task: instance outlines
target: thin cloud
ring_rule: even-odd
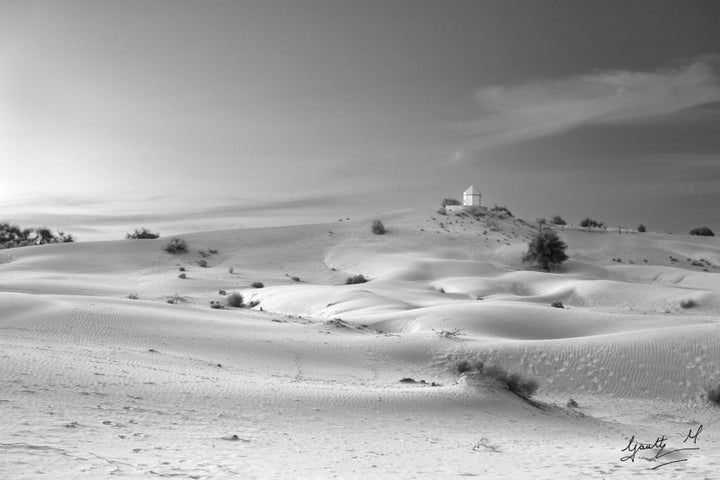
[[[686,109],[720,101],[720,83],[713,64],[717,64],[718,56],[710,56],[678,68],[651,72],[609,71],[550,81],[541,81],[513,87],[493,86],[481,88],[476,91],[475,98],[482,111],[480,118],[462,125],[473,138],[467,148],[484,149],[557,134],[584,124],[635,122],[655,117],[661,117]]]

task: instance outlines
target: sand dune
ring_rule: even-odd
[[[75,243],[0,251],[0,421],[0,478],[102,478],[109,475],[133,478],[453,478],[463,476],[498,478],[627,478],[640,475],[664,478],[713,478],[718,468],[720,410],[703,399],[705,386],[720,383],[720,244],[714,239],[659,234],[625,235],[567,230],[559,233],[568,242],[571,260],[558,272],[527,271],[519,259],[534,228],[510,217],[489,226],[485,220],[414,212],[383,214],[387,235],[372,235],[367,217],[328,224],[203,232],[182,236],[192,248],[188,254],[171,255],[161,250],[168,239]],[[679,449],[688,430],[702,426],[698,449],[684,453],[688,460],[649,471],[661,461],[619,461],[632,434],[648,442],[663,434]],[[457,374],[452,366],[464,359],[481,360],[538,380],[535,405],[514,395],[495,382]],[[240,292],[253,308],[210,309],[210,301],[226,301],[219,291]],[[345,285],[346,278],[360,273],[371,280],[365,284]],[[569,397],[578,400],[579,408],[564,407]],[[558,300],[567,308],[550,307]],[[187,279],[178,278],[182,266]]]

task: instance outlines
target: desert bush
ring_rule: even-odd
[[[234,267],[229,267],[228,272],[229,274],[233,274],[234,272]]]
[[[456,327],[451,330],[433,330],[439,337],[444,338],[454,338],[464,334],[463,333],[460,329]]]
[[[602,228],[604,227],[604,223],[599,221],[597,221],[588,217],[586,217],[580,222],[580,226],[584,228]]]
[[[16,225],[11,225],[7,223],[0,223],[0,249],[14,248],[35,245],[58,243],[70,243],[75,241],[74,235],[60,231],[55,234],[48,227],[34,228],[36,229],[26,228],[22,229]]]
[[[250,285],[254,288],[264,288],[264,284],[261,282],[256,282],[258,281],[254,282]]]
[[[513,393],[522,398],[527,399],[531,398],[540,386],[536,380],[525,378],[521,375],[517,373],[509,373],[502,367],[495,365],[486,365],[481,361],[470,362],[466,361],[461,361],[455,365],[455,370],[459,373],[493,379]]]
[[[210,303],[210,307],[213,309],[223,309],[225,308],[220,302],[216,301],[211,301]]]
[[[447,211],[445,207],[441,207],[435,212],[438,213],[440,215],[447,215]]]
[[[299,277],[297,276],[294,276],[290,277],[293,281],[298,282],[300,282],[301,281]]]
[[[715,387],[706,387],[706,396],[709,402],[713,403],[720,406],[720,383]]]
[[[206,260],[204,259],[202,259],[197,262],[199,266],[203,268],[207,268],[208,266],[208,264]]]
[[[555,231],[545,231],[537,233],[528,246],[528,250],[523,257],[523,261],[535,263],[547,271],[549,271],[551,266],[560,264],[568,259],[566,253],[567,245],[563,242]]]
[[[186,273],[180,273],[178,276],[178,278],[182,279],[186,279],[187,278]]]
[[[487,228],[491,231],[499,231],[500,229],[499,225],[495,219],[493,218],[488,218],[485,223],[486,223]]]
[[[186,268],[184,267],[179,267],[179,271],[181,272],[185,272],[186,270]]]
[[[198,253],[201,257],[206,258],[210,255],[209,254],[203,250],[199,250]]]
[[[680,303],[681,308],[686,309],[694,308],[698,304],[692,299],[685,299],[687,300],[682,300]]]
[[[644,233],[646,232],[646,228],[644,224],[640,224],[637,229],[639,233]]]
[[[566,225],[566,221],[560,216],[558,215],[554,215],[551,220],[550,223],[554,225],[557,225],[562,226]]]
[[[692,260],[691,263],[692,266],[700,267],[704,267],[704,264],[701,262],[697,260]]]
[[[160,236],[159,233],[155,233],[144,227],[139,228],[141,229],[135,229],[133,233],[126,233],[126,239],[156,239]]]
[[[186,253],[188,249],[187,243],[183,240],[179,238],[172,238],[164,248],[165,251],[171,254]]]
[[[707,227],[700,227],[692,229],[689,233],[690,235],[701,236],[715,236],[714,232],[709,228]]]
[[[347,278],[345,283],[348,284],[357,284],[366,283],[368,280],[361,274],[360,274]]]
[[[227,306],[239,308],[244,306],[244,299],[242,295],[240,293],[234,292],[227,297]]]
[[[443,207],[445,207],[449,205],[455,206],[456,205],[462,205],[461,201],[454,198],[446,198],[442,200],[441,205]]]
[[[139,299],[139,298],[138,294],[132,294],[128,295],[128,298],[131,299],[135,300]]]
[[[376,219],[374,219],[372,224],[371,229],[373,233],[377,235],[381,235],[386,233],[386,229],[384,225],[380,220]]]
[[[209,254],[214,255],[218,253],[218,250],[211,248],[208,250]]]
[[[503,206],[494,205],[490,210],[501,218],[505,216],[509,217],[513,217],[512,213],[507,207]]]
[[[552,302],[551,305],[553,307],[563,309],[565,308],[562,302],[558,301],[554,301],[556,302]]]

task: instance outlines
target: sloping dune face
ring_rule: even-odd
[[[110,474],[129,477],[238,478],[450,478],[462,475],[519,478],[630,476],[645,473],[660,462],[621,462],[619,452],[635,434],[650,442],[657,436],[705,426],[702,449],[685,462],[651,471],[672,478],[716,472],[720,462],[713,456],[720,439],[714,428],[720,415],[703,397],[706,386],[720,385],[720,244],[716,239],[655,234],[622,234],[567,230],[558,232],[567,243],[570,261],[550,273],[523,266],[521,257],[537,228],[517,219],[404,212],[381,216],[388,233],[374,236],[370,219],[347,219],[329,224],[182,234],[189,252],[173,255],[162,250],[169,238],[66,244],[0,251],[0,419],[6,427],[0,438],[0,477],[34,478],[48,473],[58,478],[97,478]],[[498,366],[538,381],[537,405],[524,401],[493,380],[462,375],[454,368],[461,360]],[[241,293],[243,308],[226,307],[228,294]],[[581,411],[564,408],[569,397],[579,400]],[[360,274],[365,283],[345,283]]]

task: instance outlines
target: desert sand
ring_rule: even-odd
[[[706,401],[704,388],[720,383],[720,244],[717,239],[655,233],[588,232],[569,228],[559,233],[568,245],[569,261],[551,273],[530,269],[520,261],[535,227],[514,218],[500,219],[494,231],[485,220],[426,212],[382,213],[386,235],[372,235],[369,217],[344,219],[323,224],[204,232],[180,235],[190,245],[190,253],[174,255],[162,251],[169,238],[72,243],[0,250],[0,478],[297,478],[718,478],[720,470],[720,407]],[[538,381],[540,388],[529,402],[494,381],[457,373],[454,367],[461,360],[481,360]],[[210,301],[226,302],[218,290],[241,293],[252,308],[210,309]],[[652,444],[664,436],[665,449],[644,450],[623,461],[632,440]],[[365,284],[345,285],[346,277],[360,273],[369,279]],[[199,250],[210,251],[207,268],[199,267]],[[559,300],[565,309],[549,306]],[[565,406],[572,397],[579,406]],[[180,266],[188,278],[178,278]]]

